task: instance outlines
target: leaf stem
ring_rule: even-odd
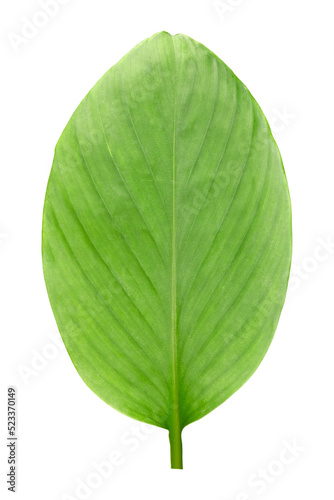
[[[171,464],[171,469],[183,469],[182,450],[182,445],[181,430],[179,426],[178,428],[174,428],[169,431],[170,450]]]

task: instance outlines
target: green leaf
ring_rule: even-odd
[[[43,264],[48,293],[54,314],[69,355],[83,380],[105,402],[128,416],[169,430],[172,468],[182,468],[181,432],[184,427],[209,413],[235,392],[254,372],[265,355],[274,334],[285,297],[291,258],[291,218],[289,194],[280,154],[263,113],[245,86],[221,60],[204,46],[184,35],[172,36],[163,31],[136,46],[101,78],[75,111],[57,144],[45,200],[43,224]]]

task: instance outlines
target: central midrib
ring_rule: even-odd
[[[172,390],[173,402],[172,421],[173,433],[178,434],[181,432],[180,426],[179,403],[178,373],[177,330],[177,285],[176,274],[177,270],[176,247],[176,85],[177,79],[175,50],[173,36],[172,39],[174,54],[175,75],[174,82],[174,108],[173,131],[173,153],[172,176],[172,187],[173,191],[172,198],[172,270],[171,303],[171,317],[172,359],[172,367],[173,385]]]

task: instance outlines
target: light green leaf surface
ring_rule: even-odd
[[[280,155],[263,113],[245,86],[221,60],[204,46],[184,35],[172,36],[164,31],[142,42],[106,73],[80,104],[67,125],[57,145],[45,201],[43,224],[43,264],[48,293],[59,329],[69,354],[82,379],[96,394],[111,406],[133,418],[168,429],[170,433],[172,468],[182,468],[181,431],[185,426],[209,413],[235,392],[255,371],[265,354],[273,337],[285,296],[291,257],[291,219],[289,193]]]

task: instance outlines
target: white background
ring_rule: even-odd
[[[7,468],[6,431],[6,396],[8,384],[16,386],[18,398],[18,480],[16,498],[20,500],[105,499],[157,498],[231,500],[325,499],[333,497],[333,388],[334,374],[333,351],[334,248],[333,143],[333,6],[331,0],[222,0],[219,7],[211,0],[190,0],[64,1],[53,18],[43,18],[38,0],[14,0],[1,3],[1,189],[0,197],[1,317],[0,470],[1,498],[12,498],[5,485]],[[294,243],[293,269],[287,299],[274,340],[264,361],[251,379],[221,407],[184,430],[184,471],[169,470],[169,446],[167,432],[150,426],[140,431],[140,424],[108,407],[84,385],[65,352],[51,338],[57,331],[43,281],[40,250],[42,206],[55,144],[76,106],[104,72],[140,41],[161,30],[185,33],[206,45],[227,63],[252,92],[268,118],[281,151],[290,187],[293,209]],[[109,460],[109,455],[118,451],[122,454],[122,461],[106,479],[94,475],[94,464]],[[30,39],[18,39],[26,22],[24,18],[46,25],[35,30]],[[99,486],[86,491],[76,491],[79,480],[93,484],[94,478]],[[297,447],[296,456],[283,452],[288,444]],[[260,474],[268,475],[257,483]],[[139,437],[128,438],[139,431]]]

